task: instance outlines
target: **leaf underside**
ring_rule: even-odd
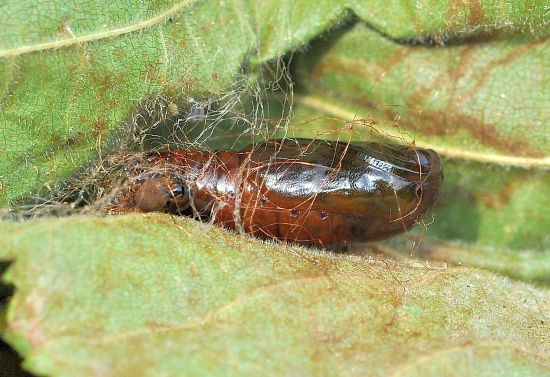
[[[511,368],[518,373],[536,376],[548,367],[547,317],[550,303],[546,291],[471,268],[433,268],[429,266],[394,263],[384,260],[336,255],[247,239],[208,225],[198,225],[192,220],[161,215],[131,215],[105,218],[74,217],[61,220],[35,222],[31,231],[26,224],[11,224],[2,235],[7,253],[18,256],[5,278],[17,287],[9,309],[6,339],[26,356],[26,367],[41,373],[60,375],[132,375],[133,371],[172,375],[182,371],[186,374],[318,374],[381,375],[394,374],[419,375],[428,372],[432,375],[448,374],[460,364],[464,373],[489,375],[504,372]]]

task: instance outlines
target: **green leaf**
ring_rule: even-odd
[[[7,226],[0,235],[4,241],[3,255],[18,255],[5,278],[17,287],[9,309],[7,340],[26,357],[25,366],[36,373],[52,375],[125,375],[137,373],[176,375],[202,375],[317,374],[327,371],[335,375],[407,375],[463,373],[538,375],[549,371],[547,317],[550,306],[548,292],[474,269],[460,268],[442,269],[405,265],[372,259],[322,253],[311,250],[251,240],[207,225],[199,226],[192,220],[159,215],[132,215],[123,217],[54,219]]]
[[[299,82],[309,90],[304,105],[323,107],[323,103],[331,104],[332,112],[345,118],[354,113],[368,112],[378,119],[395,120],[405,132],[410,132],[418,145],[432,147],[449,156],[510,165],[550,167],[550,137],[546,125],[550,119],[546,107],[546,99],[550,94],[550,85],[545,78],[549,70],[545,57],[550,45],[547,38],[533,39],[522,37],[465,43],[443,48],[397,44],[361,24],[357,24],[344,32],[341,38],[334,37],[334,44],[320,43],[301,60]]]
[[[174,118],[187,116],[190,102],[222,98],[235,90],[235,102],[246,102],[245,89],[262,90],[264,66],[294,51],[296,89],[293,124],[283,135],[363,141],[380,133],[435,149],[454,160],[445,160],[446,183],[433,225],[385,243],[360,247],[358,253],[381,251],[398,259],[337,255],[256,241],[188,220],[165,216],[77,217],[20,223],[0,223],[0,259],[15,261],[5,278],[17,288],[6,317],[0,312],[0,331],[26,359],[25,366],[39,375],[231,374],[440,375],[548,375],[548,291],[476,269],[432,264],[427,259],[477,267],[548,285],[550,205],[547,193],[550,137],[547,129],[549,7],[544,1],[413,2],[362,1],[167,1],[85,2],[58,0],[34,3],[6,0],[0,8],[0,206],[10,205],[48,192],[131,142],[144,122],[159,121],[159,135]],[[214,125],[212,134],[243,142],[241,129]],[[270,104],[261,115],[275,118],[287,113]],[[424,259],[418,264],[408,257],[411,252]],[[206,140],[211,145],[225,145],[217,140]]]
[[[79,3],[42,3],[30,9],[23,8],[25,3],[14,2],[3,6],[15,15],[8,20],[19,27],[3,28],[4,37],[0,39],[9,41],[3,51],[10,73],[6,80],[9,84],[3,94],[2,131],[2,149],[5,154],[0,160],[3,184],[0,202],[11,203],[24,196],[52,186],[101,156],[117,136],[114,132],[118,130],[129,131],[127,124],[141,101],[156,97],[162,93],[174,100],[183,87],[186,95],[202,95],[226,85],[236,73],[248,49],[246,30],[233,32],[230,37],[240,41],[237,48],[229,51],[222,56],[216,53],[221,45],[227,44],[227,34],[221,32],[222,22],[216,20],[214,12],[197,5],[195,11],[204,14],[201,18],[184,17],[194,2],[177,3],[171,8],[162,5],[149,7],[146,3],[135,1],[122,6],[113,6],[113,11],[105,13],[106,19],[90,17],[94,10],[79,12]],[[32,20],[46,13],[51,14],[47,23],[37,23]],[[43,52],[23,54],[33,48]],[[205,35],[211,35],[209,43],[204,42]],[[134,32],[120,33],[124,27]],[[21,36],[28,36],[22,46]],[[30,30],[23,34],[20,29]]]

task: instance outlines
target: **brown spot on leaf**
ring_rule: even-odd
[[[145,327],[151,330],[159,330],[164,329],[170,326],[171,325],[167,323],[163,323],[155,321],[148,321],[147,323],[146,321]]]
[[[457,29],[466,25],[462,25],[463,19],[470,26],[479,26],[483,21],[485,16],[480,0],[451,0],[448,4],[448,9],[446,17],[448,24],[451,29]]]
[[[420,113],[416,112],[413,116],[419,121],[415,122],[401,122],[407,127],[428,135],[438,135],[453,134],[463,129],[465,129],[482,143],[509,154],[527,156],[525,155],[542,157],[545,154],[531,149],[529,142],[518,135],[506,135],[499,132],[495,125],[483,122],[473,117],[457,113],[442,111],[435,111],[433,112],[424,112]]]
[[[9,328],[16,333],[20,333],[35,347],[40,347],[48,339],[44,333],[42,323],[42,314],[44,307],[46,294],[38,289],[35,289],[28,294],[24,299],[23,308],[24,312],[18,311],[19,314],[17,318],[8,323]]]
[[[413,48],[407,47],[400,47],[395,49],[393,53],[381,61],[376,63],[371,63],[365,62],[355,59],[347,59],[326,57],[319,62],[314,68],[311,74],[314,80],[317,81],[321,79],[325,74],[330,74],[336,72],[345,72],[362,77],[367,76],[376,81],[384,77],[386,73],[390,72],[395,66],[403,61],[413,50]]]
[[[513,194],[515,190],[516,186],[513,181],[507,184],[503,185],[499,191],[494,193],[485,193],[477,197],[478,201],[484,205],[487,208],[494,210],[502,209],[508,205]]]
[[[146,68],[145,81],[152,81],[159,76],[159,72],[158,67],[154,64],[149,63]]]
[[[483,21],[485,17],[485,16],[480,0],[471,0],[466,3],[469,5],[469,11],[468,24],[471,26],[475,26],[480,25]]]
[[[103,119],[97,119],[94,125],[94,137],[97,139],[101,139],[104,133],[106,126],[106,125]]]
[[[107,71],[103,71],[99,69],[88,71],[88,77],[93,88],[94,93],[102,105],[105,100],[110,97],[110,93],[118,86],[122,84],[125,80],[123,75],[117,75]]]
[[[456,85],[459,79],[463,78],[468,72],[468,69],[471,65],[471,60],[475,58],[477,50],[474,45],[467,45],[459,49],[458,53],[458,57],[457,61],[455,65],[451,66],[447,73],[450,78],[450,82]]]
[[[44,157],[53,156],[57,151],[70,148],[78,144],[83,142],[86,138],[85,134],[81,132],[77,132],[65,137],[55,134],[51,135],[50,139],[51,143],[50,143],[52,147],[45,152]]]

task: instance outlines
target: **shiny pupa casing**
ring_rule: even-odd
[[[358,242],[381,240],[405,231],[414,225],[436,202],[443,177],[440,158],[435,151],[389,143],[373,142],[356,145],[344,142],[302,139],[283,139],[264,142],[239,152],[227,151],[206,152],[193,150],[181,150],[153,153],[146,157],[148,163],[156,172],[154,176],[144,176],[130,191],[133,208],[142,212],[156,211],[197,215],[218,225],[259,237],[322,247]]]

